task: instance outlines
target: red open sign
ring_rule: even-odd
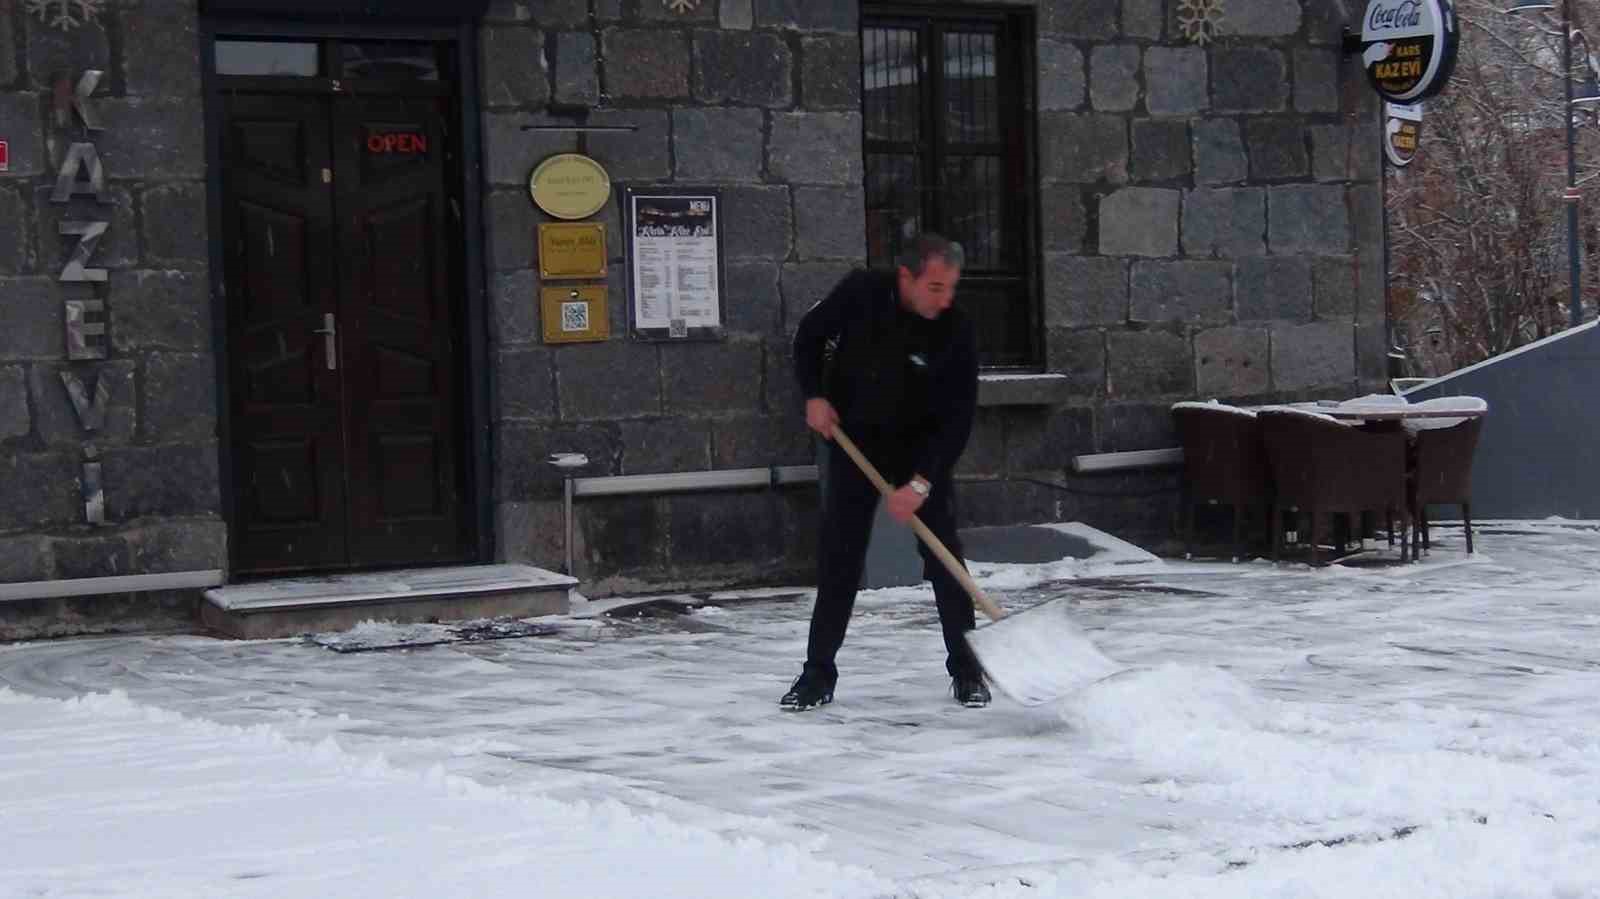
[[[370,153],[396,153],[407,154],[426,153],[428,149],[427,135],[414,133],[376,133],[369,135],[367,145]]]
[[[0,140],[0,172],[9,172],[9,148],[8,141]]]

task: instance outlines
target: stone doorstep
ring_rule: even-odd
[[[579,583],[574,578],[526,565],[505,564],[436,568],[302,578],[290,578],[216,588],[206,591],[201,606],[202,621],[210,628],[241,639],[262,639],[347,629],[364,620],[390,620],[398,622],[441,621],[499,617],[530,617],[568,612],[568,590]]]

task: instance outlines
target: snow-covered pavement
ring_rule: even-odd
[[[974,567],[987,588],[1013,608],[1064,596],[1103,651],[1133,669],[1054,707],[962,709],[950,701],[931,594],[903,589],[863,594],[843,655],[836,703],[815,713],[780,714],[775,703],[802,659],[809,602],[772,598],[714,603],[685,616],[564,618],[558,636],[343,655],[304,641],[231,642],[194,637],[129,637],[0,646],[0,896],[864,896],[879,897],[1220,896],[1600,896],[1600,527],[1570,522],[1482,525],[1475,558],[1462,554],[1459,531],[1436,531],[1436,549],[1421,565],[1157,563]]]

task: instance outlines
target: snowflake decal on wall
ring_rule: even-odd
[[[682,13],[687,13],[697,8],[702,0],[662,0],[664,6],[675,12]]]
[[[1197,44],[1203,45],[1215,39],[1221,32],[1224,15],[1224,0],[1180,0],[1177,11],[1179,32],[1187,39]]]
[[[26,0],[26,10],[38,17],[41,22],[65,31],[93,21],[102,10],[104,0]]]

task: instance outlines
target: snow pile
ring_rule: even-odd
[[[1270,713],[1266,703],[1237,678],[1218,668],[1199,668],[1168,663],[1152,669],[1132,669],[1116,674],[1070,700],[1061,713],[1072,725],[1098,738],[1139,746],[1155,745],[1201,733],[1220,735],[1258,729],[1266,723]]]
[[[354,756],[329,739],[313,744],[293,743],[272,726],[235,727],[200,721],[134,703],[118,691],[63,701],[27,698],[0,687],[0,714],[8,731],[0,752],[0,844],[6,848],[0,896],[315,896],[432,897],[448,895],[571,897],[870,897],[890,892],[890,885],[865,871],[831,864],[800,848],[729,839],[659,817],[634,813],[613,802],[561,803],[490,787],[432,768],[423,772],[397,769],[380,756]]]
[[[1261,850],[1230,861],[1199,854],[1182,856],[1160,865],[1135,866],[1113,860],[1097,860],[1044,871],[1018,871],[990,884],[919,888],[900,894],[908,899],[1239,899],[1243,897],[1283,897],[1287,899],[1503,899],[1507,897],[1551,897],[1561,899],[1600,896],[1600,867],[1593,863],[1598,846],[1591,819],[1585,826],[1539,818],[1476,822],[1455,820],[1419,829],[1405,836],[1393,835],[1331,846]]]
[[[1486,739],[1480,744],[1495,751],[1462,751],[1459,736],[1440,746],[1446,731],[1429,725],[1422,710],[1410,703],[1376,715],[1365,723],[1338,719],[1313,704],[1265,699],[1222,670],[1168,664],[1152,670],[1123,672],[1070,700],[1060,713],[1074,728],[1127,754],[1163,798],[1221,802],[1296,826],[1299,831],[1326,820],[1348,829],[1353,821],[1375,830],[1441,819],[1471,820],[1492,813],[1532,820],[1563,810],[1566,817],[1600,812],[1593,799],[1572,808],[1573,778],[1552,775],[1548,761],[1567,761],[1569,770],[1590,772],[1578,782],[1600,789],[1600,744],[1560,742],[1525,734]],[[1538,757],[1538,768],[1525,762]]]
[[[1119,673],[1058,706],[1060,718],[1099,749],[1124,758],[1147,795],[1187,809],[1242,809],[1285,839],[1269,845],[1218,847],[1132,864],[1129,856],[1057,863],[917,888],[909,894],[920,899],[1047,899],[1051,897],[1403,897],[1600,896],[1600,759],[1600,742],[1515,731],[1463,742],[1459,727],[1495,724],[1487,715],[1401,704],[1364,725],[1329,707],[1267,699],[1221,669],[1168,664]]]

